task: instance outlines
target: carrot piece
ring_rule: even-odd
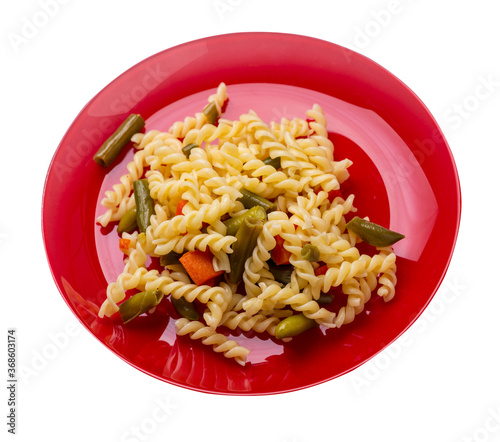
[[[315,269],[315,276],[325,275],[328,270],[328,266],[326,264],[324,265],[319,267]]]
[[[289,264],[290,262],[291,253],[284,248],[284,239],[279,236],[275,237],[276,242],[276,246],[271,252],[271,256],[273,261],[277,265]]]
[[[216,277],[209,280],[204,283],[204,285],[207,285],[211,287],[214,287],[219,285],[221,281],[221,277],[220,275]],[[224,272],[220,272],[218,273],[222,273]]]
[[[177,205],[176,209],[175,216],[182,215],[183,215],[183,213],[182,211],[184,207],[188,202],[189,201],[181,200],[180,200]]]
[[[120,238],[119,241],[119,246],[120,250],[124,252],[125,253],[129,248],[130,242],[132,242],[128,239]]]
[[[189,275],[196,285],[202,285],[211,280],[224,273],[224,271],[215,271],[212,262],[213,256],[210,250],[208,249],[204,252],[197,250],[185,253],[179,260]]]

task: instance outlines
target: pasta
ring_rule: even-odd
[[[176,321],[176,325],[177,333],[181,336],[188,334],[190,335],[191,339],[201,339],[204,345],[212,345],[215,352],[223,352],[225,357],[229,358],[233,358],[241,365],[245,365],[246,357],[249,352],[249,350],[237,344],[235,340],[230,340],[222,334],[218,333],[212,328],[204,325],[198,321],[190,321],[184,317]]]
[[[360,237],[348,227],[348,218],[355,212],[354,195],[343,195],[339,187],[349,176],[350,159],[334,159],[334,147],[328,136],[326,117],[320,105],[316,104],[304,114],[308,119],[297,118],[266,124],[252,110],[233,121],[220,117],[228,96],[226,85],[222,83],[207,101],[219,118],[217,123],[205,110],[172,125],[167,132],[152,130],[132,136],[136,152],[120,182],[106,192],[102,204],[106,210],[96,221],[103,226],[122,219],[127,211],[140,209],[132,189],[135,180],[145,181],[154,204],[149,216],[150,222],[143,232],[123,232],[120,245],[126,256],[123,272],[109,284],[99,315],[110,316],[118,312],[129,291],[161,293],[162,297],[186,301],[190,308],[205,306],[200,319],[179,318],[176,322],[176,334],[198,340],[244,366],[249,350],[226,336],[229,330],[253,331],[279,337],[277,331],[283,320],[299,314],[325,328],[338,328],[353,321],[375,292],[387,302],[394,298],[396,282],[396,257],[391,245],[374,247],[371,255],[359,251]],[[248,224],[256,236],[254,242],[238,234]],[[162,272],[149,266],[149,261],[166,259]],[[262,207],[262,219],[249,214],[254,206]],[[337,296],[342,302],[334,309],[326,303]],[[228,234],[231,222],[239,222],[236,228]],[[236,273],[241,268],[241,278],[231,279]]]

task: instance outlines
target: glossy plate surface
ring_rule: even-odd
[[[287,392],[318,384],[346,373],[365,362],[391,343],[415,321],[431,300],[446,273],[458,233],[461,207],[459,180],[450,150],[437,124],[421,101],[400,81],[376,63],[352,51],[324,41],[295,35],[267,33],[242,33],[218,36],[195,41],[163,51],[137,64],[107,86],[82,110],[66,133],[55,154],[47,175],[42,212],[42,227],[47,256],[56,284],[69,307],[87,329],[114,353],[136,368],[163,381],[195,390],[214,393],[251,395]],[[344,191],[354,193],[358,214],[405,234],[406,238],[394,247],[398,257],[398,280],[396,297],[387,304],[375,295],[354,322],[339,329],[314,329],[284,344],[266,336],[243,332],[232,332],[238,342],[252,350],[245,368],[195,341],[175,335],[174,313],[169,302],[163,302],[154,314],[138,318],[125,326],[97,316],[98,308],[105,298],[106,287],[123,269],[123,256],[119,250],[115,223],[104,230],[94,221],[104,210],[100,203],[105,191],[118,182],[133,154],[131,149],[121,155],[112,170],[104,170],[91,160],[98,147],[130,113],[140,113],[146,120],[146,129],[168,130],[172,123],[200,111],[221,80],[228,85],[229,102],[224,117],[232,119],[253,108],[266,123],[295,116],[305,118],[305,112],[316,102],[325,110],[336,161],[348,157],[354,162]]]

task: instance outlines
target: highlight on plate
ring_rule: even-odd
[[[314,104],[304,117],[266,124],[251,110],[234,121],[223,119],[220,114],[227,99],[227,86],[222,82],[202,112],[172,125],[168,132],[153,130],[140,133],[145,123],[139,115],[131,115],[103,145],[94,158],[101,167],[108,167],[128,142],[133,141],[136,152],[120,182],[105,194],[102,204],[107,210],[96,220],[104,227],[118,221],[119,247],[126,256],[122,273],[109,285],[99,313],[100,317],[113,316],[126,323],[141,315],[151,314],[160,302],[171,302],[179,316],[175,323],[177,334],[198,340],[244,366],[249,350],[227,335],[237,328],[268,334],[278,339],[287,340],[314,327],[338,328],[353,321],[374,293],[389,302],[394,296],[396,281],[396,256],[391,246],[405,236],[355,215],[348,223],[345,217],[355,211],[353,194],[343,195],[341,185],[349,176],[350,159],[334,160],[334,145],[328,138],[325,116],[319,104]],[[361,253],[358,247],[362,241],[372,245],[373,254]]]

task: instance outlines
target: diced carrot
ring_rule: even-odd
[[[177,205],[176,209],[175,216],[182,215],[183,215],[183,213],[182,211],[184,207],[188,202],[189,201],[181,200],[180,200]]]
[[[125,253],[129,248],[130,242],[132,242],[128,239],[120,238],[119,241],[119,246],[120,250],[124,252]]]
[[[204,285],[207,285],[211,287],[214,287],[219,285],[221,281],[221,275],[218,276],[209,280],[204,283]],[[223,273],[225,272],[221,272],[221,274]]]
[[[275,236],[276,244],[275,248],[271,251],[271,255],[272,259],[276,265],[280,265],[289,264],[290,262],[291,253],[284,248],[284,239],[279,236]]]
[[[328,267],[325,263],[325,265],[319,267],[315,269],[315,272],[314,272],[316,276],[325,275],[328,269]]]
[[[185,253],[179,260],[189,275],[196,285],[204,285],[206,282],[211,280],[224,273],[224,271],[215,271],[212,263],[213,255],[209,249],[204,252],[197,250]]]

